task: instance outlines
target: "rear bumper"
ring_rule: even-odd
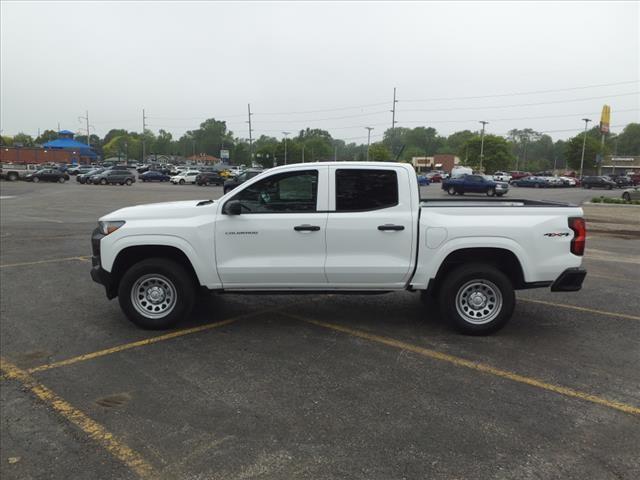
[[[567,269],[561,273],[551,286],[551,291],[579,291],[585,278],[587,273],[585,269],[577,267]]]

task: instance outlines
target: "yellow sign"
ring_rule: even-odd
[[[604,105],[602,111],[600,123],[600,129],[601,133],[609,133],[610,121],[610,106],[606,105]]]

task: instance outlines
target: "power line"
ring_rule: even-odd
[[[477,96],[455,97],[446,97],[423,99],[418,99],[402,100],[407,103],[416,102],[444,101],[457,100],[463,100],[487,98],[492,98],[514,96],[519,96],[539,94],[581,90],[586,89],[629,84],[638,83],[640,82],[640,80],[633,80],[629,81],[619,82],[614,83],[602,84],[556,89],[543,90],[523,92],[518,92],[501,94],[497,94]]]
[[[640,91],[626,93],[591,97],[585,97],[577,99],[540,102],[521,104],[499,105],[476,107],[459,107],[449,108],[427,109],[414,109],[402,110],[406,112],[425,112],[448,111],[460,111],[475,110],[494,109],[532,106],[556,104],[569,103],[592,100],[603,99],[635,95],[639,95]]]

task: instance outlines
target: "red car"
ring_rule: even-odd
[[[517,180],[524,177],[531,176],[531,173],[529,172],[516,171],[513,171],[509,172],[511,176],[511,180]]]

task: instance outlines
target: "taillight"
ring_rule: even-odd
[[[574,233],[574,237],[571,241],[570,248],[571,253],[578,256],[583,256],[584,254],[586,239],[586,224],[584,218],[580,217],[571,217],[568,219],[569,227]]]

